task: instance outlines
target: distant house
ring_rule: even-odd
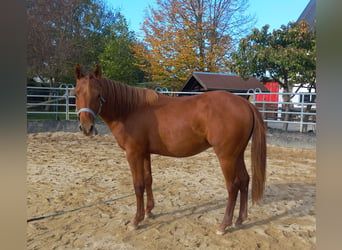
[[[244,79],[236,75],[228,74],[217,73],[203,72],[194,72],[188,79],[183,87],[181,91],[184,92],[201,92],[217,90],[221,90],[228,91],[234,93],[246,93],[251,90],[257,90],[263,92],[269,92],[269,90],[259,81],[254,77],[249,78],[248,80],[244,80]]]
[[[310,0],[309,2],[303,11],[298,18],[297,22],[302,21],[306,21],[312,29],[316,27],[316,0]],[[307,84],[302,87],[297,86],[293,86],[292,91],[294,92],[303,93],[312,92],[312,86],[311,86]],[[314,102],[315,100],[315,96],[307,95],[305,95],[304,98],[306,102]],[[292,100],[295,102],[300,102],[301,100],[300,101],[301,96],[296,95]]]

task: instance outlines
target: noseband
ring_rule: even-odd
[[[79,118],[81,112],[87,112],[91,114],[93,116],[94,120],[95,120],[97,116],[101,113],[102,107],[103,102],[105,102],[105,100],[101,94],[99,97],[99,108],[96,114],[92,109],[88,108],[82,108],[77,111],[77,117]]]

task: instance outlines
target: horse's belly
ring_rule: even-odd
[[[204,139],[206,138],[181,138],[176,136],[165,141],[161,140],[158,143],[154,143],[151,148],[151,153],[168,156],[175,157],[185,157],[194,155],[199,153],[209,148],[210,147],[209,143]]]

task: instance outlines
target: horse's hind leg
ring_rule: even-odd
[[[239,184],[237,181],[240,179],[236,178],[237,170],[236,160],[230,157],[227,157],[223,158],[218,155],[222,171],[225,178],[226,185],[228,193],[228,200],[224,217],[219,227],[216,232],[216,233],[220,235],[224,234],[226,227],[232,225],[233,214],[239,189]]]
[[[145,188],[147,196],[147,200],[145,213],[146,217],[152,217],[152,215],[151,211],[154,207],[154,200],[152,188],[152,179],[151,164],[150,155],[148,155],[144,160],[144,176]]]
[[[240,192],[240,205],[239,216],[237,220],[236,221],[235,225],[241,225],[243,221],[247,220],[248,198],[248,194],[249,176],[245,166],[243,156],[239,159],[238,166],[238,171],[237,175],[239,188]]]

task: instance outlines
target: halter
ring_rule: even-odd
[[[99,97],[99,104],[100,102],[99,108],[96,114],[95,113],[92,109],[88,108],[82,108],[77,111],[77,117],[79,118],[80,113],[83,112],[87,112],[91,114],[93,116],[94,120],[95,120],[97,116],[101,113],[102,107],[103,102],[105,102],[105,100],[101,94]]]

